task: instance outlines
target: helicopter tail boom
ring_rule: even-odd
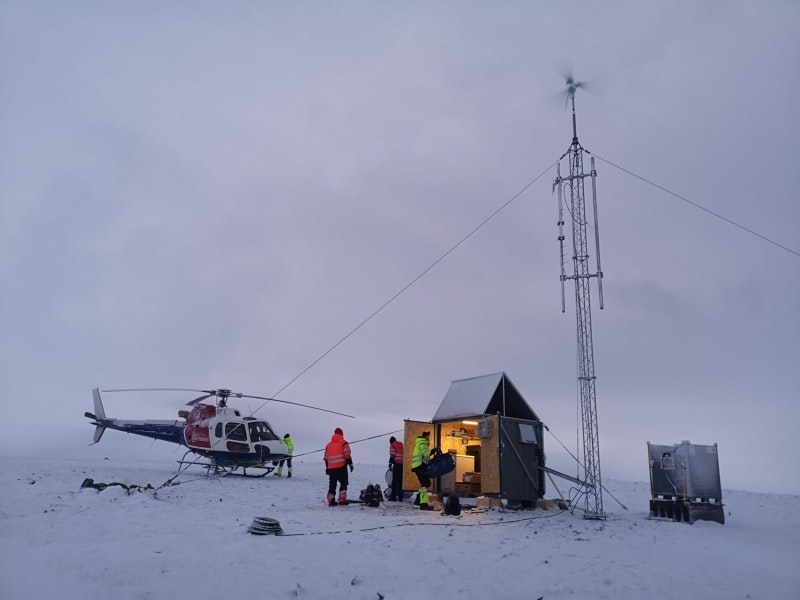
[[[106,416],[98,388],[93,389],[94,413],[86,412],[85,416],[90,419],[96,427],[93,438],[94,445],[99,442],[104,432],[108,428],[124,432],[178,444],[185,445],[183,434],[184,423],[177,421],[147,420],[143,421],[125,420],[110,418]]]

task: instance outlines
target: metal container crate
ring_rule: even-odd
[[[724,515],[717,448],[717,444],[709,445],[691,444],[688,440],[675,445],[657,445],[647,442],[650,473],[651,490],[650,511],[651,518],[662,518],[692,523],[697,520],[709,520],[724,524]]]

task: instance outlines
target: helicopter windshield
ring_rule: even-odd
[[[263,421],[253,421],[248,424],[250,436],[252,442],[265,441],[271,441],[280,439],[274,434],[267,422]]]

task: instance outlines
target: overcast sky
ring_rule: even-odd
[[[800,493],[800,473],[793,455],[800,406],[800,203],[798,199],[800,63],[800,2],[771,0],[760,2],[403,2],[4,2],[0,4],[0,305],[3,454],[143,453],[174,458],[176,449],[109,431],[99,447],[89,448],[91,388],[150,387],[226,388],[355,414],[355,420],[273,403],[256,413],[294,435],[299,453],[321,448],[338,425],[351,441],[403,428],[403,419],[430,420],[452,380],[504,371],[562,444],[577,451],[576,310],[571,289],[562,315],[554,163],[569,147],[573,131],[561,92],[566,71],[593,84],[577,97],[579,140],[596,158],[605,308],[592,298],[602,476],[647,481],[646,442],[718,444],[723,488]],[[192,394],[104,394],[107,414],[122,418],[172,418]],[[307,371],[309,366],[535,179],[535,183],[377,315]],[[353,447],[357,461],[383,462],[388,444],[385,438]],[[576,472],[555,438],[545,440],[551,467]],[[625,172],[647,179],[741,226],[737,227]]]

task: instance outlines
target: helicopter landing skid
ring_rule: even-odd
[[[204,460],[200,461],[196,457],[193,461],[186,458],[194,452],[188,450],[178,462],[182,469],[185,464],[187,469],[190,466],[196,466],[205,469],[207,477],[214,477],[237,476],[255,478],[261,478],[267,475],[273,471],[275,467],[266,465],[255,465],[245,466],[221,464],[213,460]],[[248,469],[261,471],[263,472],[248,473]]]
[[[267,466],[254,465],[247,467],[241,467],[237,466],[231,467],[221,467],[228,471],[224,474],[227,476],[236,476],[254,478],[260,478],[264,477],[273,471],[275,467]],[[256,469],[264,472],[248,473],[248,469]]]

